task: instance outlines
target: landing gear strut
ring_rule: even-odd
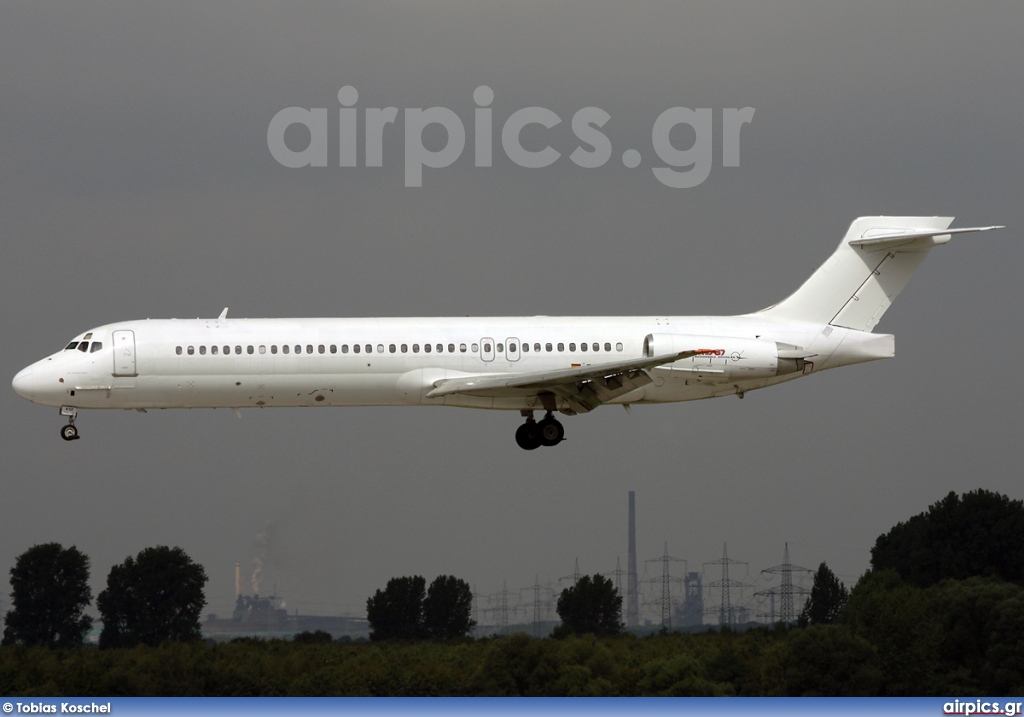
[[[545,416],[539,423],[534,420],[532,411],[522,411],[527,420],[516,431],[515,438],[518,446],[526,450],[533,450],[541,446],[554,446],[564,440],[564,429],[561,423],[553,417],[551,411],[547,411]]]
[[[80,438],[77,427],[74,424],[77,414],[77,408],[74,407],[62,406],[60,410],[62,416],[68,416],[69,422],[61,428],[61,437],[66,441],[71,441]]]

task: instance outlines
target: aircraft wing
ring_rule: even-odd
[[[608,401],[647,385],[653,381],[646,369],[711,352],[705,348],[624,361],[582,366],[564,369],[521,374],[484,375],[445,379],[435,382],[433,389],[426,394],[428,399],[459,393],[480,396],[516,396],[548,393],[566,398],[577,413],[587,412]]]

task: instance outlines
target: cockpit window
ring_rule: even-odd
[[[89,343],[88,341],[82,341],[78,346],[78,350],[84,352],[88,351]]]
[[[102,350],[102,342],[98,341],[93,341],[90,348],[90,352],[96,352]]]
[[[73,341],[64,349],[67,350],[72,350],[76,348],[79,342],[77,341]]]

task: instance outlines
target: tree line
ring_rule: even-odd
[[[741,632],[725,629],[696,634],[668,633],[641,638],[621,632],[621,599],[607,578],[589,575],[561,593],[558,603],[562,624],[550,639],[533,639],[523,634],[474,640],[465,637],[471,629],[469,585],[453,576],[440,576],[428,587],[421,576],[394,579],[367,600],[374,635],[370,644],[334,643],[326,633],[298,635],[294,641],[241,639],[228,644],[171,643],[120,650],[48,649],[21,644],[0,648],[0,694],[271,695],[942,695],[1022,694],[1024,686],[1024,503],[982,489],[959,496],[953,493],[878,538],[871,552],[871,567],[850,590],[822,563],[816,573],[811,595],[797,626],[780,625]],[[432,618],[442,605],[446,620]]]
[[[106,587],[97,597],[96,605],[103,623],[98,643],[101,648],[130,647],[140,644],[154,646],[166,641],[188,641],[201,639],[200,616],[205,603],[204,588],[207,581],[205,570],[178,547],[150,547],[110,569]],[[2,644],[61,648],[81,646],[92,627],[93,618],[84,613],[92,598],[89,582],[89,558],[74,546],[66,548],[57,542],[34,546],[18,557],[10,572],[12,608],[6,615]]]

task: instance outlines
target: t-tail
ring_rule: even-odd
[[[953,217],[883,217],[860,217],[852,222],[844,238],[832,256],[791,295],[781,302],[758,313],[774,319],[809,322],[871,332],[932,248],[950,241],[953,235],[1004,228],[1000,226],[948,229]]]

